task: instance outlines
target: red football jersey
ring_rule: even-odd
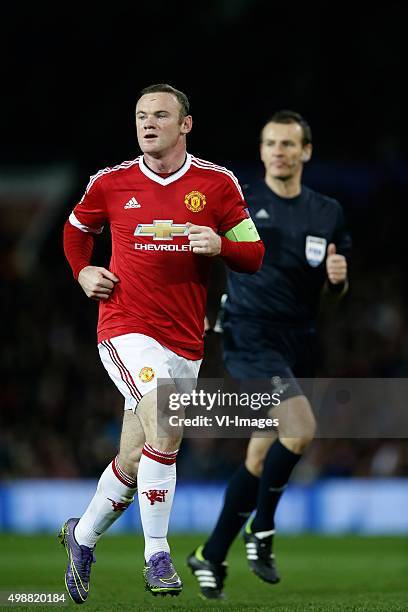
[[[112,240],[112,255],[109,268],[120,280],[109,299],[99,303],[98,342],[127,333],[141,333],[153,338],[176,353],[189,359],[200,359],[203,354],[203,330],[209,272],[212,258],[194,254],[190,247],[186,222],[211,227],[217,234],[224,234],[248,216],[241,189],[235,176],[225,168],[187,154],[185,163],[178,171],[163,178],[149,169],[142,157],[102,170],[92,177],[82,199],[69,217],[70,224],[85,232],[100,233],[107,221],[110,225]]]

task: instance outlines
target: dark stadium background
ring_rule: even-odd
[[[290,6],[259,0],[172,2],[160,0],[147,4],[134,3],[49,7],[6,4],[2,9],[0,82],[2,90],[0,173],[5,178],[33,175],[57,168],[68,169],[73,179],[38,248],[38,261],[23,274],[13,266],[16,232],[25,233],[25,216],[11,209],[6,189],[0,209],[3,221],[13,217],[13,224],[3,223],[0,230],[2,343],[1,358],[0,476],[5,482],[18,478],[97,477],[115,453],[122,414],[122,401],[100,365],[95,346],[96,305],[88,301],[74,282],[62,255],[61,230],[68,213],[81,195],[90,173],[138,155],[133,116],[136,96],[141,87],[157,82],[168,82],[188,93],[195,124],[187,147],[198,156],[232,167],[243,182],[263,172],[258,160],[257,134],[264,120],[276,109],[291,108],[304,114],[313,128],[315,153],[304,179],[309,185],[341,200],[354,243],[351,294],[338,310],[321,314],[321,374],[328,376],[367,377],[405,377],[408,370],[406,243],[408,180],[406,66],[406,9],[398,1],[359,10],[353,5]],[[404,476],[408,474],[408,451],[405,439],[316,441],[295,475],[301,482],[329,476]],[[180,478],[224,480],[242,459],[243,442],[202,440],[184,444],[178,468]],[[208,338],[204,374],[221,372],[218,338]],[[217,267],[209,303],[210,318],[214,321],[223,272]],[[105,236],[96,249],[101,261],[105,261],[109,242]]]

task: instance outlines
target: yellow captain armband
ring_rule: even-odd
[[[260,238],[255,225],[251,218],[247,218],[242,221],[234,227],[229,230],[225,235],[226,238],[232,241],[237,242],[252,242],[259,241]]]

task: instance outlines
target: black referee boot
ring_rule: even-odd
[[[224,581],[227,574],[227,565],[225,562],[221,564],[214,564],[204,558],[201,552],[205,546],[201,545],[187,557],[187,564],[198,581],[200,589],[200,596],[204,599],[214,599],[221,600],[225,598],[223,591]]]
[[[280,579],[275,562],[275,557],[272,551],[274,530],[266,532],[252,533],[251,528],[252,519],[247,524],[244,531],[243,537],[246,548],[246,554],[249,566],[252,572],[262,580],[269,583],[274,584],[278,583]]]

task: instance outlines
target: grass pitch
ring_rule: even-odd
[[[281,612],[376,611],[408,611],[408,542],[406,538],[380,537],[365,538],[354,536],[341,537],[299,536],[277,536],[275,550],[282,581],[277,585],[269,585],[262,582],[249,572],[244,555],[244,547],[241,539],[235,543],[229,557],[229,574],[226,584],[227,599],[223,602],[207,602],[199,598],[197,585],[185,563],[185,558],[203,539],[196,535],[176,536],[170,538],[174,562],[184,581],[184,592],[177,598],[158,598],[144,591],[142,578],[143,542],[139,535],[105,537],[99,544],[96,551],[97,563],[93,566],[90,597],[81,610],[110,611],[192,611],[196,610],[207,611],[263,612],[274,610]],[[0,536],[0,591],[3,597],[5,592],[64,592],[64,573],[67,559],[64,549],[52,535],[27,536],[4,534]],[[1,603],[0,609],[29,610],[48,610],[57,608],[40,604],[8,607]],[[77,607],[69,600],[68,608]]]

